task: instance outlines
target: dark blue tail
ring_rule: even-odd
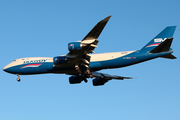
[[[152,50],[159,45],[168,38],[172,38],[175,30],[176,28],[176,26],[171,26],[167,27],[154,38],[139,51],[146,52],[148,52]]]

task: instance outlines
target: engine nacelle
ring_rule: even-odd
[[[82,49],[82,45],[81,42],[70,42],[72,43],[68,43],[68,50],[70,51],[77,50],[81,50]]]
[[[93,85],[96,86],[100,86],[105,84],[108,80],[101,78],[95,78],[97,79],[93,79]]]
[[[66,63],[67,59],[66,56],[57,56],[59,57],[54,57],[53,60],[53,62],[55,65],[60,64]]]
[[[72,84],[77,84],[82,82],[82,78],[79,76],[73,76],[69,77],[69,83]]]

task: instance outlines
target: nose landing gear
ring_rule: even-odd
[[[20,75],[18,73],[17,78],[18,76],[17,80],[18,82],[22,81],[20,79]]]

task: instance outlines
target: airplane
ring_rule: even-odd
[[[45,73],[63,74],[72,75],[69,78],[69,84],[77,84],[83,81],[88,83],[87,78],[93,78],[92,82],[94,86],[101,86],[111,80],[115,79],[119,80],[130,79],[134,79],[131,77],[125,77],[116,75],[112,75],[99,72],[100,70],[107,69],[119,68],[128,66],[140,63],[149,60],[161,57],[161,58],[176,59],[175,55],[172,55],[173,51],[171,44],[173,40],[173,36],[176,26],[169,26],[167,27],[142,48],[138,50],[118,52],[105,53],[97,54],[92,54],[97,46],[98,42],[98,38],[105,26],[111,17],[109,16],[97,23],[91,31],[80,41],[72,42],[68,43],[68,48],[69,52],[65,55],[58,56],[54,57],[35,57],[23,58],[17,59],[12,62],[3,68],[4,71],[13,74],[17,74],[17,81],[20,82],[20,75],[47,74]]]

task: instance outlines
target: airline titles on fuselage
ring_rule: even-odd
[[[27,61],[23,61],[23,64],[36,63],[42,63],[47,61],[47,59],[42,59],[40,60],[33,60]]]

